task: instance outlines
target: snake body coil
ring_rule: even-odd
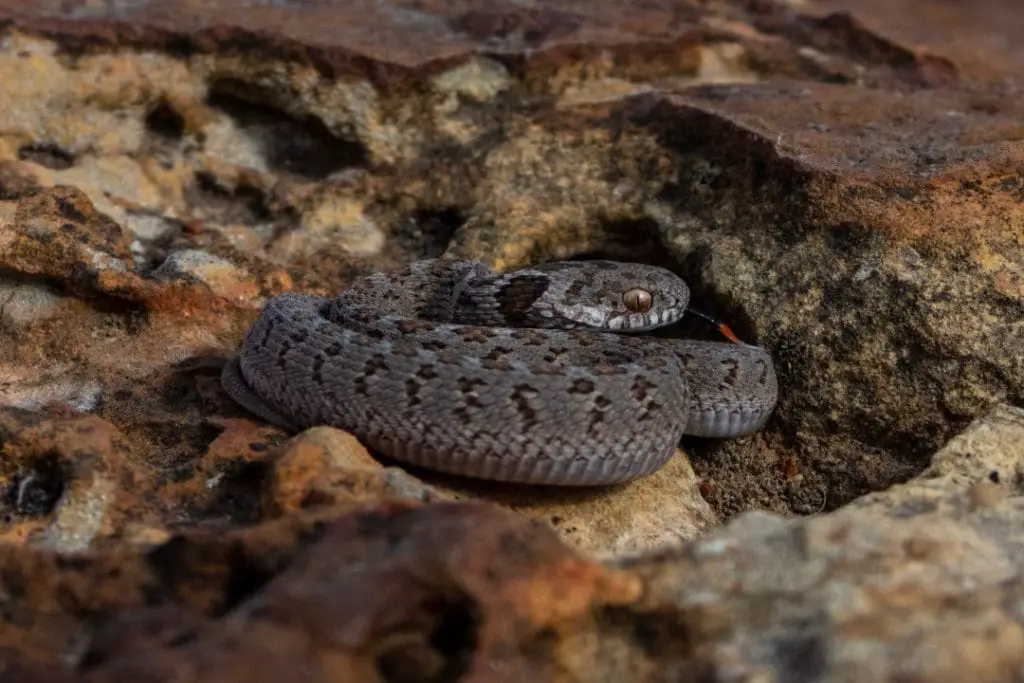
[[[335,299],[288,293],[270,300],[247,334],[238,357],[225,366],[221,382],[234,401],[269,422],[293,431],[317,425],[332,425],[351,432],[372,449],[400,461],[450,473],[497,480],[562,485],[595,485],[627,481],[656,471],[669,459],[683,433],[711,437],[741,436],[761,427],[774,407],[778,387],[771,359],[763,348],[741,344],[645,337],[614,332],[641,332],[675,322],[684,314],[690,293],[684,282],[665,269],[637,264],[600,261],[550,263],[497,276],[475,260],[434,259],[413,263],[400,273],[379,273],[361,279]]]

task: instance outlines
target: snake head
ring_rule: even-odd
[[[536,287],[537,295],[530,305],[532,315],[558,322],[558,326],[598,330],[640,332],[677,322],[685,313],[689,299],[689,289],[683,280],[666,269],[651,265],[600,260],[555,262],[532,267],[518,272],[535,280],[543,280],[544,288]]]

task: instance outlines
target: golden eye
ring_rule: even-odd
[[[644,313],[650,310],[652,303],[652,296],[649,291],[639,288],[633,288],[623,293],[623,301],[625,305],[631,312]]]

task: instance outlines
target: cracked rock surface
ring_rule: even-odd
[[[1024,262],[1024,15],[1012,0],[948,3],[907,0],[567,2],[119,2],[0,2],[0,681],[391,681],[1006,681],[1024,676]],[[248,415],[219,388],[219,372],[268,298],[290,290],[330,295],[360,275],[443,254],[479,259],[497,271],[556,259],[606,257],[665,265],[689,280],[697,306],[773,353],[780,382],[780,405],[761,433],[733,441],[686,440],[661,472],[625,485],[577,492],[493,484],[420,471],[380,458],[342,430],[322,426],[292,437]],[[708,334],[687,326],[666,334]]]

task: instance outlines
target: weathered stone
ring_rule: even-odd
[[[29,194],[20,199],[11,223],[0,224],[0,267],[26,275],[50,278],[60,281],[67,288],[81,295],[93,295],[130,287],[133,277],[129,270],[135,265],[130,249],[130,238],[122,228],[108,217],[95,211],[88,197],[73,187],[59,187]]]
[[[167,258],[153,273],[158,277],[182,277],[191,278],[206,285],[215,296],[232,300],[246,301],[258,296],[258,290],[247,275],[229,261],[209,254],[201,250],[188,249],[171,252]]]
[[[280,456],[275,460],[264,500],[264,509],[268,518],[312,508],[339,505],[354,506],[392,498],[428,502],[444,500],[446,496],[397,467],[382,467],[351,434],[329,427],[318,427],[306,431],[294,438]]]
[[[524,516],[549,526],[566,545],[594,556],[617,557],[675,547],[702,534],[718,521],[701,496],[693,469],[681,451],[663,469],[651,477],[607,490],[551,489],[473,481],[417,469],[412,475],[395,465],[385,467],[371,456],[353,435],[330,427],[318,427],[306,431],[293,438],[278,456],[274,456],[262,502],[265,517],[335,506],[349,507],[389,499],[405,499],[423,502],[484,498],[502,504]]]
[[[550,526],[566,545],[592,556],[607,558],[644,554],[676,547],[705,533],[717,524],[717,517],[702,496],[696,475],[685,453],[678,451],[663,468],[649,477],[613,487],[593,489],[552,489],[482,482],[442,476],[420,471],[419,475],[441,490],[453,494],[456,500],[467,500],[481,497],[501,504],[527,517]]]
[[[37,284],[0,281],[0,323],[13,329],[20,330],[60,314],[63,302],[61,298],[52,288]]]
[[[102,386],[96,380],[78,375],[67,365],[46,370],[8,365],[0,365],[0,405],[27,410],[39,410],[67,405],[80,412],[93,412],[102,401]]]
[[[326,249],[334,249],[366,258],[379,255],[384,245],[385,235],[372,218],[368,216],[362,202],[349,198],[334,196],[326,196],[313,203],[305,214],[300,226],[286,238],[275,242],[274,255],[286,258],[302,255],[310,257]]]
[[[32,642],[47,631],[61,630],[76,653],[67,652],[80,672],[93,681],[158,680],[207,680],[210,675],[267,682],[302,668],[304,681],[434,680],[439,675],[466,680],[556,680],[558,665],[551,655],[579,627],[589,628],[594,611],[627,605],[639,599],[641,587],[635,576],[578,558],[547,529],[489,505],[444,503],[422,507],[395,503],[352,513],[330,522],[280,524],[229,536],[207,533],[178,538],[142,554],[123,553],[109,557],[85,556],[69,567],[52,554],[38,556],[31,567],[14,548],[0,548],[0,563],[9,586],[23,586],[32,570],[40,582],[63,592],[64,600],[44,589],[27,590],[16,597],[17,608],[27,613],[49,610],[48,624],[27,620],[18,627],[22,639]],[[60,651],[23,648],[37,665],[52,665]],[[88,636],[92,619],[103,624]],[[12,635],[0,631],[0,645]]]
[[[926,681],[1006,681],[1024,666],[1024,583],[1020,571],[1024,548],[1020,524],[1024,516],[1024,488],[1018,475],[1024,466],[1024,410],[1002,407],[971,426],[934,457],[930,468],[910,482],[871,495],[834,514],[789,521],[762,513],[747,513],[678,554],[633,564],[647,585],[642,606],[631,608],[629,618],[657,632],[636,672],[642,680],[669,680],[673,671],[700,671],[717,680]],[[687,657],[673,665],[680,644],[671,634],[686,633]]]
[[[7,585],[23,586],[31,570],[42,581],[17,596],[11,606],[24,614],[48,613],[47,622],[26,621],[19,628],[26,643],[54,630],[67,634],[88,681],[146,680],[202,680],[216,670],[218,677],[269,680],[302,661],[307,681],[422,680],[513,681],[607,680],[666,681],[691,676],[720,680],[1004,681],[1024,664],[1024,583],[1020,579],[1022,490],[1019,478],[994,482],[990,472],[1020,469],[1024,463],[1024,410],[1005,407],[976,422],[935,456],[929,472],[837,513],[792,521],[760,512],[743,514],[723,528],[679,550],[600,565],[577,557],[549,530],[487,504],[391,504],[352,511],[334,519],[294,517],[228,535],[195,531],[143,552],[93,553],[70,565],[51,554],[28,556],[9,546],[0,556]],[[61,652],[32,650],[36,666],[53,666]],[[979,505],[978,484],[1005,492]],[[96,629],[94,609],[107,615]]]
[[[92,416],[58,421],[36,421],[21,411],[0,412],[0,441],[3,445],[2,471],[0,475],[6,495],[3,504],[5,518],[10,524],[7,533],[19,538],[26,538],[41,547],[67,552],[87,550],[97,538],[109,538],[121,530],[126,520],[125,513],[135,505],[132,483],[137,473],[126,459],[129,449],[122,435],[105,422]]]

